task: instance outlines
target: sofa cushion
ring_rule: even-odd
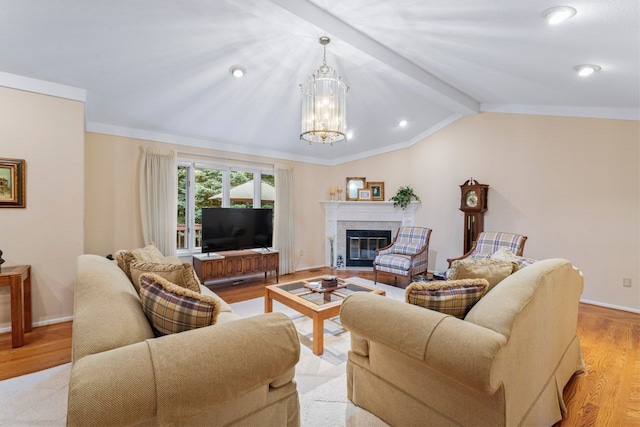
[[[132,282],[138,293],[140,293],[140,287],[139,283],[140,275],[144,273],[154,273],[172,283],[200,294],[200,283],[193,268],[192,264],[187,262],[180,264],[172,264],[138,261],[134,261],[129,264]]]
[[[457,260],[452,263],[448,278],[452,280],[463,279],[484,278],[489,282],[489,291],[502,280],[518,270],[518,264],[514,261],[510,261],[486,259],[464,259]]]
[[[131,250],[119,250],[114,254],[114,258],[121,269],[126,273],[131,281],[130,263],[134,261],[140,261],[160,263],[166,262],[164,257],[160,251],[157,248],[154,243],[152,243],[142,248]]]
[[[118,266],[131,280],[131,275],[129,267],[130,263],[134,261],[133,254],[128,250],[119,250],[114,253],[114,258]]]
[[[425,245],[421,243],[396,243],[393,248],[393,253],[405,255],[414,255],[418,253],[422,248]]]
[[[159,263],[164,261],[164,256],[155,245],[154,243],[150,243],[150,244],[142,248],[138,248],[131,251],[135,259],[137,260],[153,262],[157,262]]]
[[[412,283],[406,288],[405,295],[405,301],[408,303],[437,311],[442,313],[451,315],[462,319],[473,306],[486,292],[489,286],[488,280],[481,278],[469,279],[429,282],[416,282]]]
[[[394,254],[386,254],[388,255],[378,256],[375,261],[377,266],[385,268],[407,271],[411,268],[411,260],[410,256],[406,255]]]
[[[216,299],[196,293],[190,290],[174,284],[154,273],[143,273],[140,277],[140,297],[144,312],[157,336],[172,334],[215,324],[220,311],[220,305]]]
[[[514,262],[518,263],[518,269],[521,269],[536,262],[536,259],[527,258],[520,256],[516,255],[507,248],[502,248],[490,256],[490,259]]]

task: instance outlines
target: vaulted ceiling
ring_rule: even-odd
[[[408,146],[463,116],[493,111],[630,119],[640,119],[640,3],[636,0],[574,0],[556,3],[545,0],[241,0],[90,0],[0,0],[0,71],[85,89],[87,129],[96,131],[317,163],[334,164]],[[300,85],[323,62],[319,36],[330,36],[326,60],[350,87],[348,98],[348,128],[354,138],[332,146],[311,145],[300,140]],[[540,15],[545,9],[559,4],[574,7],[578,14],[561,25],[550,26]],[[603,69],[589,77],[579,77],[572,67],[586,63],[599,65]],[[241,80],[230,76],[229,68],[239,63],[248,71]],[[407,120],[407,126],[399,127],[399,120]]]

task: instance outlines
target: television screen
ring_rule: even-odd
[[[261,248],[268,248],[272,246],[273,228],[273,210],[264,208],[247,209],[243,208],[202,208],[202,253],[222,251]]]

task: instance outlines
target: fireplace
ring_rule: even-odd
[[[325,259],[326,265],[336,265],[337,256],[341,256],[345,261],[345,266],[348,255],[346,234],[346,230],[371,230],[388,231],[393,237],[400,226],[410,226],[414,225],[416,210],[421,203],[413,201],[405,210],[395,208],[393,202],[383,201],[320,201],[325,210],[325,235],[335,237],[332,251],[327,239],[325,245]],[[374,243],[379,247],[386,246],[379,243]],[[367,249],[369,258],[371,256],[370,249]],[[371,260],[365,265],[372,266]],[[362,259],[361,252],[358,257]],[[355,264],[353,268],[359,268]]]
[[[356,267],[365,266],[371,267],[376,254],[377,249],[385,247],[391,243],[391,231],[385,230],[346,230],[346,267],[352,266]]]

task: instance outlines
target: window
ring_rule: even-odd
[[[265,208],[273,208],[275,203],[275,181],[273,173],[267,174],[263,173],[261,176],[261,194],[260,207]]]
[[[186,239],[187,235],[186,230],[187,206],[186,197],[187,199],[187,188],[189,167],[182,165],[178,165],[178,191],[177,224],[177,250],[182,250],[188,247]]]
[[[229,197],[230,201],[230,207],[237,208],[252,208],[254,201],[254,185],[253,178],[254,174],[251,172],[231,171],[230,176],[230,193]]]
[[[248,167],[208,164],[180,161],[178,165],[178,200],[176,240],[177,249],[179,254],[199,252],[201,245],[201,218],[202,208],[230,207],[237,208],[274,208],[275,192],[274,177],[272,168],[267,170]]]

